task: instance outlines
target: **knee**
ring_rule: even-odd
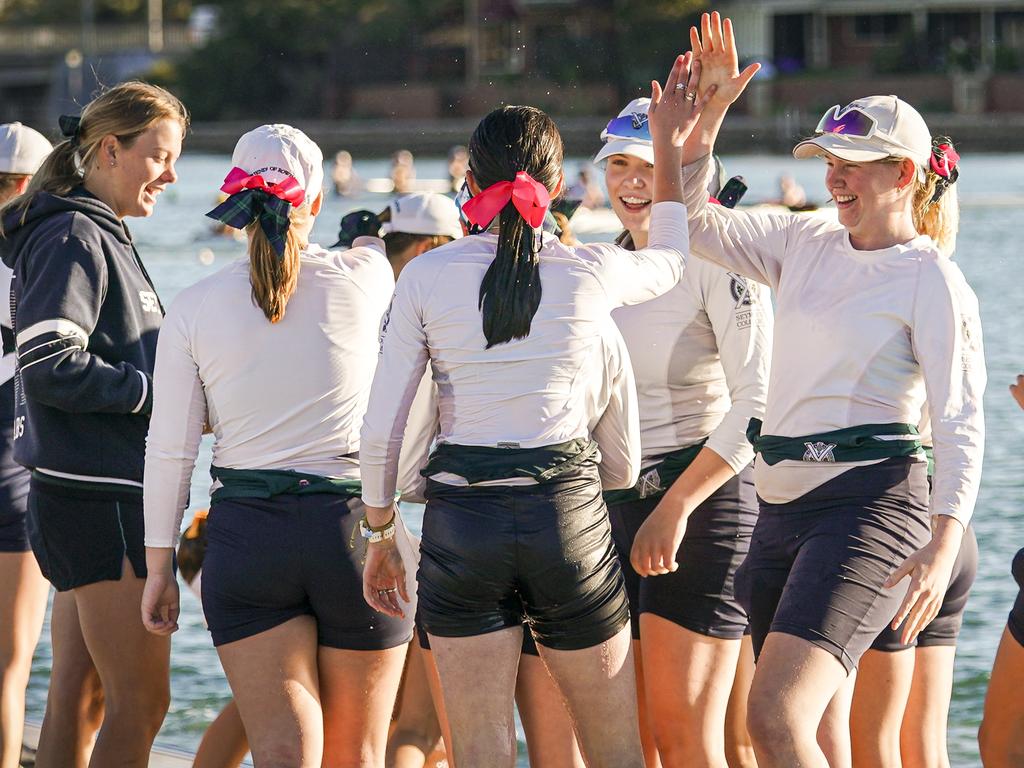
[[[290,743],[286,741],[274,741],[258,745],[251,742],[250,746],[254,764],[266,768],[303,768],[308,764],[304,759],[303,751],[301,745],[297,743]]]
[[[707,743],[700,732],[695,732],[694,728],[698,723],[698,718],[681,717],[678,721],[660,727],[656,726],[654,730],[655,745],[664,765],[683,765],[701,768],[718,764],[713,758]]]
[[[140,728],[154,736],[161,726],[170,704],[169,684],[155,687],[140,688],[127,692],[113,692],[108,695],[105,702],[106,716],[110,721],[132,723],[133,727]]]
[[[1014,760],[1024,756],[1018,753],[1024,751],[1024,747],[1015,747],[1015,740],[1006,730],[995,725],[988,719],[983,719],[978,734],[979,749],[983,765],[987,768],[1006,768],[1010,766],[1020,764]]]
[[[775,755],[781,746],[792,743],[795,733],[801,722],[801,718],[790,713],[771,695],[757,695],[752,691],[748,704],[747,727],[751,741],[758,755]]]

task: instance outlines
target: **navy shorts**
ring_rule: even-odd
[[[1008,618],[1008,629],[1018,643],[1024,646],[1024,548],[1016,553],[1012,563],[1012,573],[1019,587],[1018,595]]]
[[[429,634],[442,637],[477,636],[528,622],[538,644],[565,651],[593,647],[615,636],[629,620],[628,602],[613,542],[596,463],[589,462],[546,483],[521,486],[452,486],[428,479],[418,579],[420,621]]]
[[[888,623],[872,645],[870,649],[886,652],[895,652],[914,647],[943,646],[956,646],[968,598],[977,573],[979,550],[973,526],[969,525],[964,534],[961,545],[939,613],[920,633],[916,639],[909,644],[903,644],[900,639],[902,628],[894,631]]]
[[[688,520],[686,531],[677,554],[678,569],[672,573],[645,578],[639,576],[630,564],[630,553],[639,528],[655,508],[662,497],[649,498],[612,505],[609,509],[612,532],[624,576],[630,607],[633,638],[639,640],[639,613],[651,613],[696,633],[714,638],[735,639],[742,637],[748,626],[747,614],[737,600],[734,591],[734,574],[746,557],[757,516],[757,503],[751,468],[747,467],[728,481],[692,512]]]
[[[298,616],[309,615],[316,619],[319,645],[346,650],[377,651],[408,643],[412,635],[413,605],[402,620],[376,612],[363,600],[362,576],[366,545],[357,528],[364,509],[360,500],[335,494],[279,495],[269,499],[228,499],[212,503],[206,525],[207,544],[201,579],[202,607],[215,645],[219,646],[265,632]]]
[[[136,578],[145,578],[147,574],[144,541],[144,519],[141,493],[123,492],[58,485],[33,476],[30,482],[27,507],[28,532],[31,546],[43,574],[60,592],[107,580],[120,580],[125,556],[129,560]]]
[[[736,574],[737,595],[750,617],[755,656],[759,655],[769,631],[797,636],[833,654],[849,673],[899,608],[906,591],[905,583],[887,590],[882,586],[897,566],[929,540],[926,464],[898,456],[873,465],[855,467],[789,503],[771,504],[760,499],[760,512],[753,534],[749,555]]]
[[[0,552],[27,552],[31,549],[28,537],[26,519],[30,475],[29,471],[17,464],[13,458],[13,425],[5,421],[0,428]]]

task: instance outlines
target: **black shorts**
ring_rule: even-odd
[[[1018,595],[1008,618],[1008,628],[1010,632],[1020,645],[1024,646],[1024,548],[1016,553],[1012,563],[1012,573],[1019,587]]]
[[[742,637],[748,625],[747,615],[735,597],[733,584],[735,573],[747,554],[757,515],[757,499],[753,484],[751,467],[747,467],[717,490],[691,514],[677,557],[678,569],[672,573],[645,578],[639,576],[630,563],[630,553],[638,530],[662,497],[642,499],[609,506],[612,533],[624,575],[630,607],[633,638],[639,640],[639,613],[652,613],[696,633],[714,638],[735,639]]]
[[[895,652],[914,647],[945,646],[956,646],[968,598],[977,573],[979,550],[973,526],[969,525],[964,534],[959,552],[952,571],[951,578],[938,614],[920,633],[916,639],[909,644],[903,644],[900,639],[902,628],[894,631],[888,623],[872,645],[870,649],[886,652]]]
[[[528,622],[538,644],[566,651],[596,646],[617,634],[629,619],[628,601],[613,544],[596,463],[589,462],[546,483],[526,486],[452,486],[428,479],[418,578],[420,620],[428,633],[443,637],[477,636]]]
[[[136,578],[144,579],[147,575],[144,542],[144,519],[141,493],[123,492],[57,485],[33,476],[30,482],[27,509],[28,532],[32,549],[43,574],[60,592],[102,581],[120,580],[125,556],[129,560]]]
[[[926,464],[898,456],[873,465],[855,467],[789,503],[773,504],[760,500],[760,511],[748,556],[736,574],[737,595],[750,616],[755,657],[759,654],[769,631],[798,636],[834,655],[849,673],[886,624],[892,620],[906,592],[906,582],[888,590],[882,587],[895,568],[929,540]]]
[[[0,428],[0,552],[27,552],[31,549],[28,537],[26,519],[30,473],[13,460],[13,425],[5,421]]]
[[[279,495],[269,499],[231,499],[213,502],[206,524],[207,544],[201,579],[202,607],[215,645],[219,646],[261,633],[304,614],[316,618],[319,645],[346,650],[379,651],[407,643],[412,635],[412,617],[415,606],[410,606],[405,619],[390,618],[371,609],[362,596],[362,576],[366,545],[357,528],[364,509],[360,500],[333,494]]]

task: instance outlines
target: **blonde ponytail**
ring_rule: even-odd
[[[925,181],[917,183],[915,188],[912,213],[915,226],[919,234],[930,236],[942,254],[948,257],[952,255],[955,249],[959,220],[959,207],[956,184],[948,185],[937,201],[933,200],[940,176],[928,169]]]
[[[292,207],[289,214],[290,225],[287,234],[283,257],[279,257],[264,232],[258,218],[245,228],[249,234],[250,279],[253,303],[262,310],[271,323],[277,323],[284,317],[287,304],[296,289],[300,266],[300,253],[305,244],[299,241],[298,231],[304,231],[311,215],[311,205],[305,204],[298,207]]]

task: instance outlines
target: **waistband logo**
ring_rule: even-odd
[[[802,461],[821,462],[836,462],[833,451],[838,445],[817,441],[819,442],[805,442],[806,450]]]

